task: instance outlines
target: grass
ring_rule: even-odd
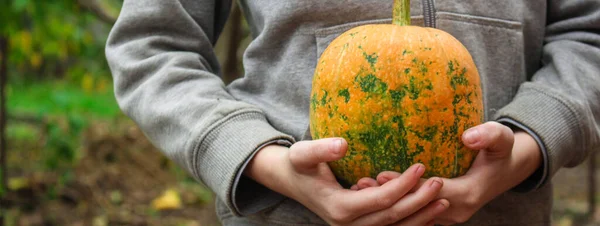
[[[109,119],[117,117],[121,114],[115,99],[111,88],[104,88],[87,91],[78,85],[70,83],[53,81],[41,81],[43,82],[33,83],[9,84],[7,88],[7,108],[9,115],[17,117],[24,115],[38,117],[77,115],[97,119]],[[102,84],[100,87],[109,87]]]
[[[74,163],[80,154],[79,149],[85,130],[92,122],[105,121],[116,121],[112,119],[124,118],[119,109],[110,87],[108,79],[88,79],[80,84],[56,80],[45,80],[36,82],[12,80],[6,89],[8,118],[7,123],[7,137],[11,144],[13,151],[19,152],[23,155],[27,154],[30,157],[36,156],[38,160],[44,163],[35,165],[51,170],[67,167]],[[37,166],[32,168],[38,170]]]

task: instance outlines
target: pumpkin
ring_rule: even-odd
[[[310,129],[313,139],[332,137],[343,137],[348,143],[348,151],[343,159],[327,163],[343,185],[355,184],[361,177],[375,177],[378,173],[389,170],[401,172],[417,162],[426,165],[425,177],[437,176],[451,178],[465,174],[478,152],[467,149],[459,137],[467,129],[483,122],[482,93],[478,71],[467,49],[456,39],[444,31],[432,28],[410,26],[410,0],[395,0],[393,14],[393,24],[366,25],[353,28],[342,34],[332,41],[319,58],[314,74],[310,99]]]

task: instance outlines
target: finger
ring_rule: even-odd
[[[384,184],[391,180],[399,177],[400,175],[401,177],[401,173],[393,171],[386,171],[379,173],[376,178],[377,182],[380,184]]]
[[[425,207],[407,218],[401,221],[392,225],[433,225],[435,217],[447,210],[450,204],[448,200],[442,199],[430,203]]]
[[[468,148],[476,150],[487,150],[489,154],[498,154],[493,152],[499,152],[504,153],[511,150],[514,142],[514,135],[512,130],[506,126],[496,122],[488,122],[481,125],[476,126],[469,129],[464,132],[462,138],[463,142]]]
[[[359,190],[357,185],[352,185],[350,189],[350,190],[354,190],[355,191]]]
[[[381,185],[376,181],[377,180],[371,178],[365,177],[366,178],[361,178],[357,183],[358,190],[360,190],[371,187],[377,187]]]
[[[433,200],[439,192],[443,184],[442,180],[439,178],[430,178],[424,186],[416,192],[407,195],[403,197],[391,207],[364,216],[357,219],[354,223],[357,225],[386,225],[395,223],[408,217],[421,209]]]
[[[347,142],[341,138],[329,138],[310,141],[302,141],[296,143],[290,147],[289,158],[292,165],[298,169],[305,169],[312,168],[321,163],[328,162],[340,159],[345,155],[347,148]]]
[[[331,210],[338,213],[352,213],[352,215],[357,217],[369,213],[388,208],[393,205],[411,189],[418,182],[420,177],[424,174],[425,168],[422,164],[415,164],[405,171],[402,176],[392,180],[382,186],[376,187],[372,187],[357,191],[350,191],[340,194],[332,199],[338,201],[337,205],[334,206],[335,210]]]
[[[401,173],[393,171],[385,171],[378,174],[376,181],[381,185],[387,183],[387,182],[400,176],[402,174]],[[412,188],[409,192],[411,193],[417,191],[426,181],[426,179],[420,179],[419,183]]]

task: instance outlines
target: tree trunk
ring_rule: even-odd
[[[0,36],[0,179],[0,190],[2,190],[2,196],[0,196],[0,203],[4,203],[4,195],[7,191],[7,165],[6,167],[7,159],[6,161],[7,154],[5,134],[6,120],[6,105],[5,90],[7,78],[8,77],[7,72],[8,46],[8,39],[4,36]],[[2,225],[4,221],[4,209],[0,208],[0,225]],[[4,206],[3,204],[0,206]]]
[[[588,181],[588,208],[590,220],[592,220],[595,215],[596,209],[596,199],[597,195],[596,190],[596,152],[592,152],[589,160],[588,171],[589,169],[588,176],[589,176]]]

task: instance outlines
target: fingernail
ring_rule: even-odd
[[[434,178],[436,179],[433,179],[431,184],[430,185],[431,188],[438,189],[442,186],[442,181],[441,183],[440,179]]]
[[[333,143],[333,151],[335,154],[339,154],[340,152],[340,151],[342,144],[342,140],[340,139],[335,139],[335,141]]]
[[[478,139],[479,139],[480,135],[479,131],[477,129],[471,128],[472,129],[468,129],[464,134],[464,138],[463,136],[464,141],[468,144],[473,144],[477,143]]]
[[[423,165],[419,164],[418,165],[416,171],[415,169],[415,174],[419,175],[419,176],[423,174],[425,170],[425,167]]]
[[[438,208],[443,209],[445,209],[449,207],[449,202],[446,200],[441,200],[437,203],[439,204],[438,207]]]

